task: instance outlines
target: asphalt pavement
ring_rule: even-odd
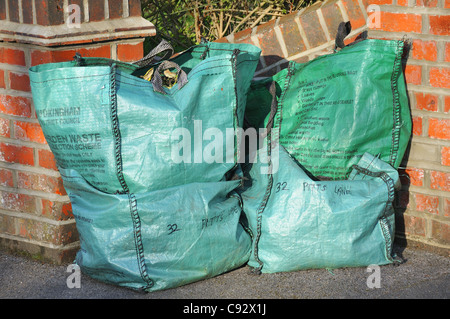
[[[67,265],[54,265],[37,261],[0,251],[0,299],[178,299],[191,300],[198,299],[226,299],[230,300],[271,299],[448,299],[450,295],[450,258],[433,252],[412,248],[395,247],[395,249],[403,258],[404,262],[398,266],[390,265],[381,266],[376,272],[380,275],[375,278],[375,271],[366,267],[352,268],[306,270],[286,273],[264,274],[258,275],[252,274],[247,266],[242,267],[221,275],[176,288],[149,293],[144,293],[100,282],[82,274],[77,283],[69,278],[72,273]]]

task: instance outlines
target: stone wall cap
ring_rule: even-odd
[[[106,20],[95,22],[87,22],[76,25],[70,25],[65,24],[53,26],[45,26],[33,24],[23,24],[7,21],[0,21],[0,41],[24,43],[45,46],[55,46],[105,41],[112,40],[154,36],[156,32],[155,26],[147,20],[141,17],[129,17],[121,19]]]

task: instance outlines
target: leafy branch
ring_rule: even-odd
[[[157,30],[157,35],[146,41],[146,51],[153,47],[163,39],[169,41],[174,47],[176,51],[180,51],[199,43],[202,38],[213,41],[223,37],[258,25],[289,13],[296,11],[317,1],[318,0],[244,0],[240,1],[226,0],[142,0],[141,4],[143,17],[153,23]]]

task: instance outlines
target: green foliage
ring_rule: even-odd
[[[145,51],[147,52],[163,39],[168,40],[174,47],[177,52],[199,43],[202,38],[212,41],[257,25],[286,14],[296,11],[317,1],[318,0],[245,0],[241,1],[223,0],[142,0],[142,11],[143,17],[153,23],[157,30],[157,35],[147,40],[145,44]]]

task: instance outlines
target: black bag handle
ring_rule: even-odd
[[[336,52],[338,48],[342,49],[342,48],[346,47],[344,40],[350,33],[352,29],[350,21],[346,21],[348,22],[341,22],[338,27],[338,29],[335,40],[335,46],[334,51]],[[358,35],[358,36],[355,41],[347,45],[348,46],[349,46],[364,40],[367,39],[368,33],[369,32],[365,31]]]
[[[157,67],[153,75],[151,82],[153,86],[154,91],[164,94],[166,94],[165,92],[162,84],[161,71],[172,68],[175,68],[177,71],[177,78],[178,88],[180,89],[188,82],[187,75],[180,67],[179,65],[172,61],[165,60]]]
[[[139,60],[133,63],[134,64],[138,65],[140,67],[144,67],[148,65],[152,64],[154,59],[159,53],[166,52],[162,59],[166,59],[171,57],[174,53],[174,50],[170,43],[163,39],[158,45],[149,52],[146,56]]]

